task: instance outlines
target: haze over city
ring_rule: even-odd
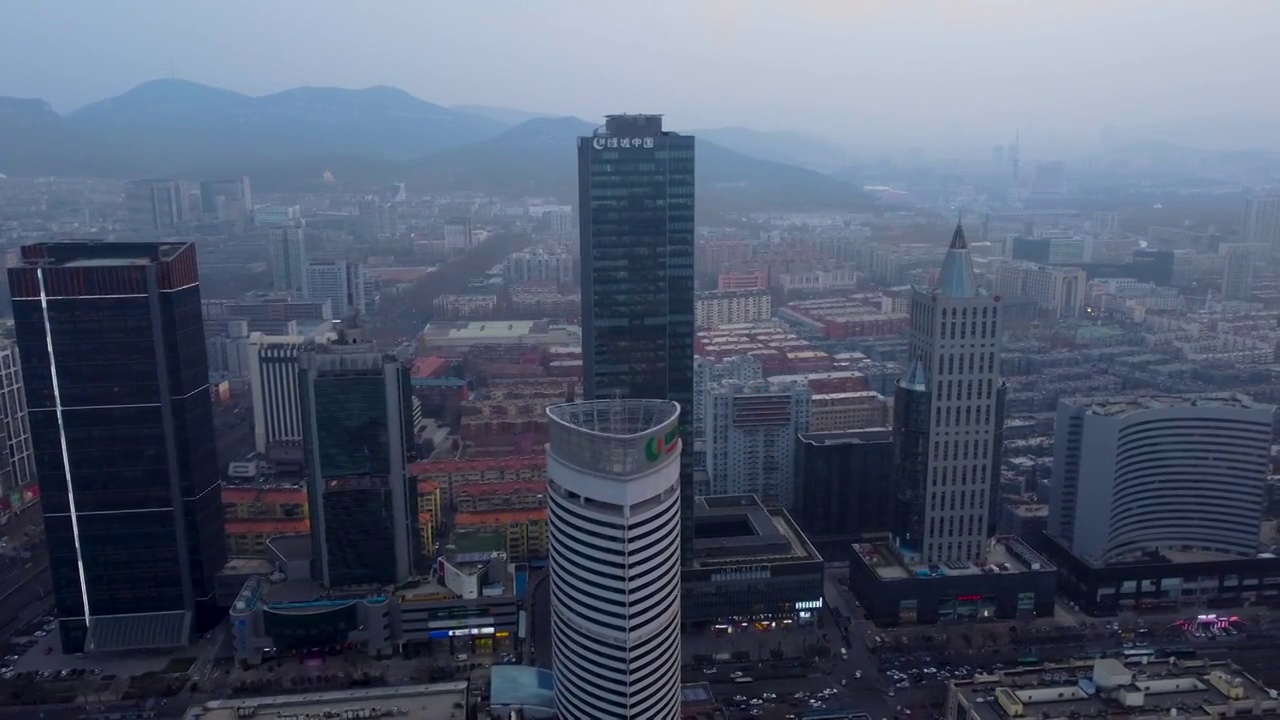
[[[1229,149],[1276,140],[1280,101],[1269,89],[1280,85],[1280,48],[1271,40],[1280,20],[1280,5],[1268,2],[959,0],[906,3],[871,0],[668,0],[628,6],[584,0],[350,3],[323,1],[164,3],[135,0],[103,2],[0,3],[0,22],[9,37],[0,49],[0,66],[15,70],[0,75],[0,95],[46,98],[62,113],[158,77],[175,76],[257,96],[301,85],[350,87],[393,85],[438,105],[479,104],[593,119],[618,110],[663,112],[676,128],[740,126],[816,134],[867,154],[920,146],[929,152],[970,155],[975,147],[1008,140],[1018,128],[1035,155],[1093,150],[1104,125],[1179,143]]]
[[[1280,63],[1280,1],[804,0],[178,1],[0,0],[0,612],[0,720],[1085,720],[1280,720]]]

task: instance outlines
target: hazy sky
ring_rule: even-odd
[[[63,112],[173,71],[176,76],[257,95],[299,85],[393,85],[440,104],[476,103],[593,117],[609,112],[664,112],[676,128],[734,125],[813,132],[863,145],[878,143],[933,145],[942,140],[991,146],[1021,129],[1026,140],[1095,139],[1103,123],[1128,126],[1188,118],[1221,117],[1280,118],[1280,0],[717,0],[269,0],[0,0],[0,95],[43,97]]]

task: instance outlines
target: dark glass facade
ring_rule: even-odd
[[[893,506],[891,531],[905,547],[919,551],[925,535],[926,504],[929,492],[929,439],[931,395],[927,390],[910,387],[900,381],[896,388],[893,412],[894,445],[893,452]]]
[[[892,489],[893,471],[893,450],[892,433],[888,428],[843,432],[808,433],[798,436],[797,473],[801,481],[799,514],[795,518],[807,538],[824,556],[837,557],[846,553],[849,543],[864,534],[888,531],[894,506]]]
[[[409,579],[417,560],[418,544],[416,485],[407,477],[407,464],[411,460],[412,430],[410,386],[407,368],[391,357],[379,354],[369,342],[342,342],[307,348],[299,355],[300,398],[303,422],[303,443],[310,486],[309,497],[313,550],[313,577],[328,588],[395,584]]]
[[[106,648],[104,639],[90,643],[89,626],[109,627],[112,617],[187,612],[198,631],[217,621],[213,578],[225,563],[226,556],[195,247],[184,243],[118,243],[71,241],[23,247],[21,263],[9,271],[16,331],[21,357],[62,642],[64,653]],[[174,638],[149,638],[144,630],[121,642],[169,644]]]
[[[678,402],[682,409],[682,564],[692,564],[693,446],[688,424],[692,412],[694,309],[694,210],[695,138],[663,131],[661,115],[617,115],[608,117],[604,126],[578,142],[581,279],[585,400],[614,398],[665,399]]]

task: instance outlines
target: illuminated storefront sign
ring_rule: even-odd
[[[495,628],[491,626],[486,627],[467,628],[455,630],[450,630],[448,634],[450,637],[495,635]]]
[[[626,148],[654,148],[654,137],[634,138],[625,137],[623,138],[616,138],[594,137],[592,143],[595,150]]]

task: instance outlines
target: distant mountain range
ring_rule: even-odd
[[[255,97],[183,80],[168,79],[149,82],[61,117],[43,100],[0,98],[0,172],[13,176],[72,175],[116,176],[248,174],[261,190],[303,189],[318,182],[326,170],[348,189],[400,180],[421,191],[471,190],[497,193],[574,197],[576,169],[575,138],[589,133],[598,123],[506,108],[468,105],[450,108],[430,103],[395,88],[381,86],[358,90],[306,87]],[[797,164],[835,157],[835,149],[802,136],[730,128],[697,131],[699,192],[790,207],[863,209],[873,204],[859,188]]]

